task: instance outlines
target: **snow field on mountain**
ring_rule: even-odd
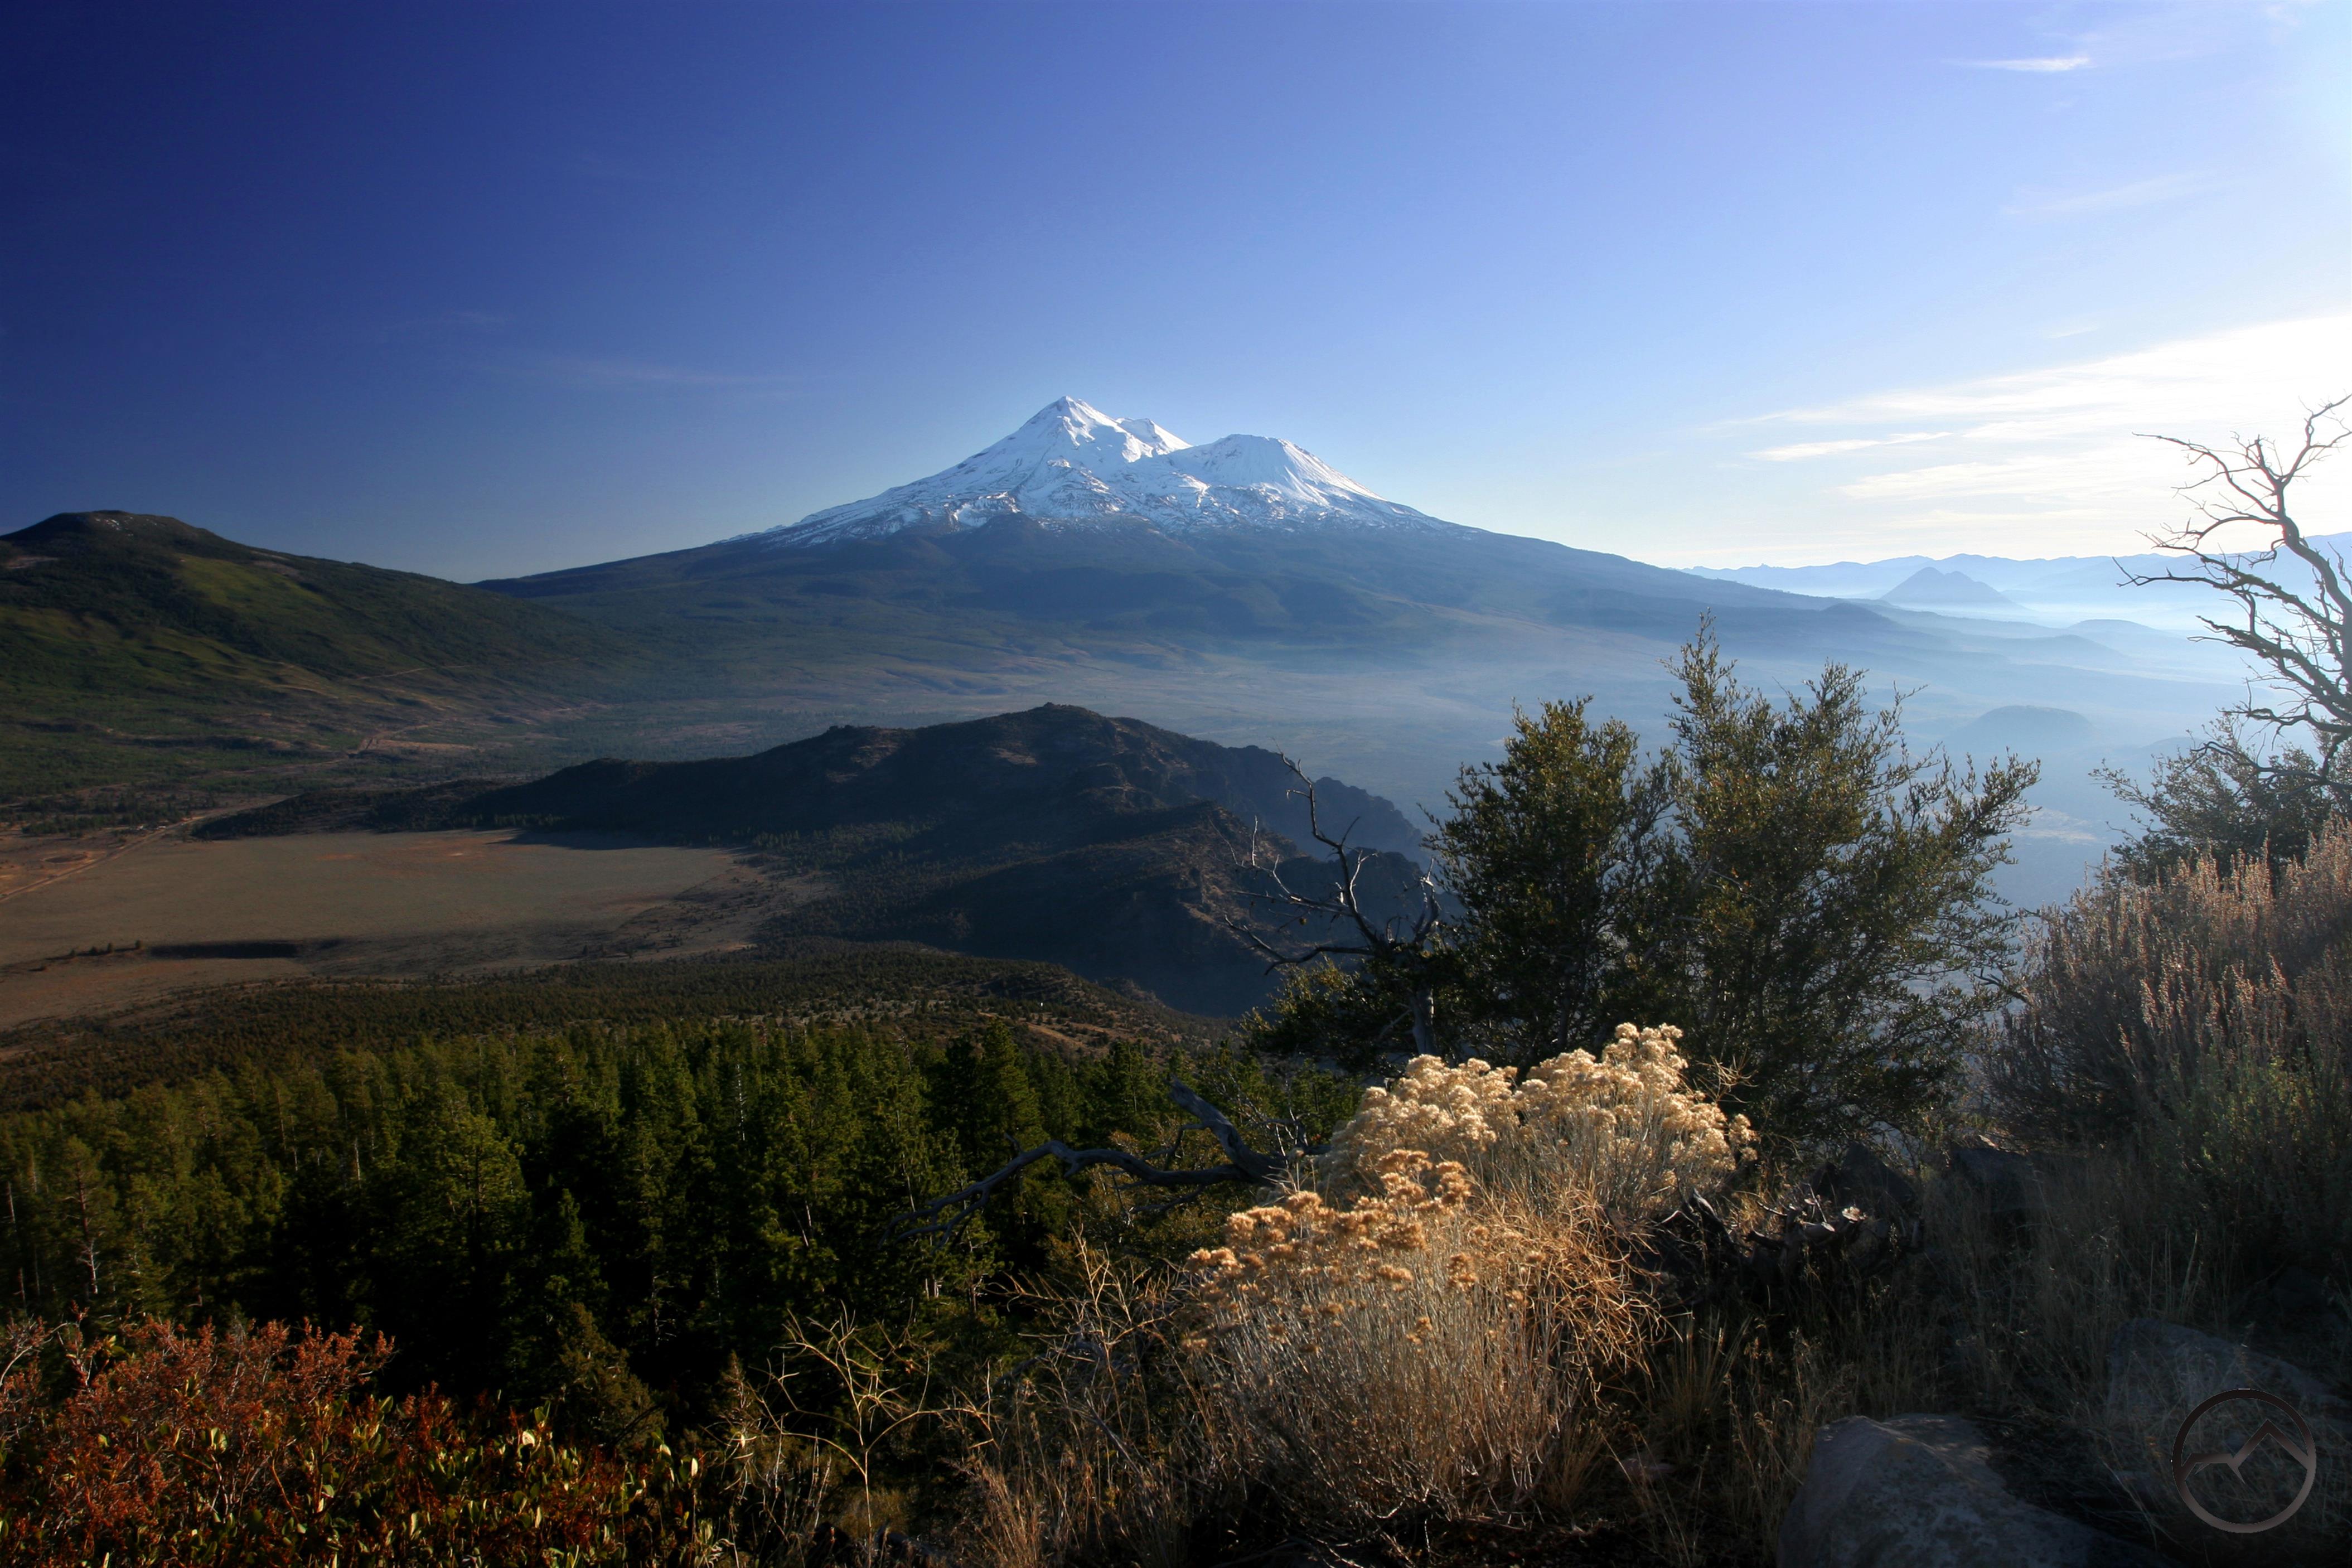
[[[1386,500],[1289,441],[1239,434],[1195,447],[1148,418],[1115,419],[1081,401],[1065,397],[1045,407],[1004,439],[940,473],[770,531],[766,536],[782,547],[808,547],[877,537],[918,526],[976,527],[1015,515],[1050,523],[1091,523],[1123,519],[1165,528],[1374,526],[1437,529],[1451,526],[1413,509]]]

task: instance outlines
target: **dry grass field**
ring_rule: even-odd
[[[717,952],[742,940],[773,895],[731,851],[665,846],[603,836],[471,832],[325,834],[200,843],[171,831],[111,839],[17,840],[0,884],[0,1028],[38,1018],[104,1014],[199,984],[312,976],[458,974],[581,958]]]

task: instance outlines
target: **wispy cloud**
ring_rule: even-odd
[[[2237,432],[2283,434],[2298,427],[2305,408],[2352,388],[2352,313],[2262,323],[2059,365],[1945,385],[1897,389],[1768,416],[1764,423],[1816,428],[1820,437],[1748,454],[1778,460],[1824,458],[1819,489],[1795,497],[1823,536],[1843,530],[1885,539],[1936,539],[1956,547],[2033,555],[2134,549],[2137,539],[2177,520],[2183,505],[2171,490],[2187,478],[2177,453],[2139,436],[2156,432],[2216,443]],[[2306,482],[2305,508],[2313,517],[2342,517],[2352,499],[2352,461],[2316,468]],[[1922,437],[1924,428],[1945,431],[1936,461],[1906,466],[1885,450]]]
[[[2037,57],[2004,59],[1968,60],[1957,62],[1971,68],[2024,73],[2051,74],[2069,72],[2091,66],[2093,62],[2088,56],[2074,55],[2059,57]]]
[[[1795,461],[1836,455],[1869,448],[1944,438],[1950,432],[1908,432],[1881,437],[1851,438],[1790,445],[1751,452],[1748,456],[1774,462]]]
[[[507,365],[508,373],[524,377],[586,390],[636,388],[718,389],[764,389],[788,385],[793,378],[780,374],[735,373],[626,359],[567,356],[547,356]]]
[[[2015,200],[2002,210],[2009,216],[2036,218],[2059,218],[2137,207],[2194,195],[2214,188],[2218,182],[2200,172],[2181,171],[2095,190],[2068,192],[2032,187],[2021,189]]]

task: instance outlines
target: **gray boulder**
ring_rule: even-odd
[[[2136,1490],[2152,1499],[2152,1512],[2174,1521],[2186,1513],[2173,1494],[2172,1449],[2183,1423],[2204,1401],[2227,1390],[2254,1389],[2284,1398],[2310,1426],[2323,1487],[2300,1527],[2324,1529],[2326,1513],[2340,1503],[2341,1479],[2352,1463],[2352,1404],[2304,1370],[2243,1345],[2160,1320],[2137,1319],[2124,1323],[2110,1340],[2104,1414],[2119,1475]],[[2302,1465],[2258,1449],[2250,1463],[2227,1479],[2216,1473],[2209,1482],[2236,1494],[2225,1513],[2253,1519],[2291,1500],[2304,1473]],[[2244,1442],[2267,1412],[2243,1404],[2213,1413],[2200,1426],[2200,1447]],[[2274,1540],[2283,1546],[2293,1538],[2284,1532]]]
[[[2136,1319],[2122,1324],[2109,1342],[2105,1412],[2110,1425],[2120,1429],[2152,1422],[2167,1424],[2161,1436],[2169,1445],[2173,1425],[2202,1401],[2227,1389],[2254,1388],[2284,1397],[2315,1426],[2322,1422],[2352,1429],[2352,1404],[2297,1366],[2238,1343],[2157,1319]]]
[[[1950,1415],[1906,1415],[1883,1422],[1854,1416],[1819,1431],[1805,1479],[1783,1522],[1779,1540],[1779,1568],[2167,1568],[2168,1559],[2015,1498],[1990,1467],[1983,1439],[1972,1424]]]
[[[1954,1146],[1948,1150],[1948,1166],[1990,1214],[1997,1218],[2018,1224],[2036,1223],[2045,1217],[2049,1202],[2043,1173],[2027,1155],[1987,1147]]]

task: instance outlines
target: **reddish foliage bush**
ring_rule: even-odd
[[[280,1565],[446,1563],[574,1563],[642,1555],[647,1476],[631,1474],[609,1455],[555,1442],[544,1420],[484,1407],[467,1413],[433,1390],[395,1401],[365,1391],[391,1348],[385,1341],[269,1325],[223,1333],[152,1322],[86,1344],[71,1328],[58,1331],[45,1372],[36,1329],[17,1329],[0,1351],[0,1563],[44,1567],[98,1563]]]

